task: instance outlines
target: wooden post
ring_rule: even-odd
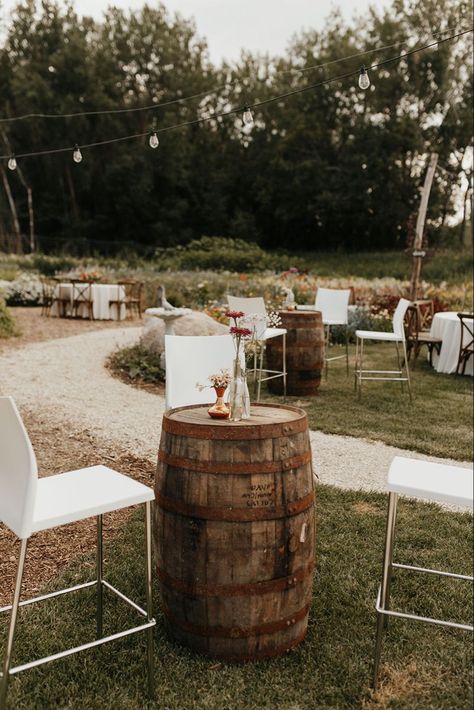
[[[410,289],[410,300],[416,300],[418,295],[419,283],[423,259],[426,254],[422,249],[423,245],[423,233],[426,216],[429,197],[433,179],[437,164],[439,154],[431,153],[430,162],[426,173],[423,187],[421,193],[421,202],[416,225],[415,238],[413,248],[413,259]]]

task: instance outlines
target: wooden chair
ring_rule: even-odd
[[[56,281],[53,279],[45,277],[41,277],[42,292],[41,305],[41,316],[49,316],[54,301],[58,302],[60,299],[57,297],[55,298]]]
[[[92,293],[92,287],[93,283],[89,281],[80,281],[72,280],[72,304],[71,308],[72,312],[71,315],[76,318],[79,317],[79,309],[85,309],[90,320],[94,320]]]
[[[474,327],[473,322],[474,318],[474,314],[458,313],[457,315],[461,323],[460,346],[458,362],[456,369],[456,374],[460,374],[460,368],[461,370],[461,375],[465,373],[466,365],[469,359],[474,353]],[[466,338],[467,342],[464,342]]]
[[[439,355],[442,343],[442,339],[431,336],[429,330],[423,330],[421,327],[421,322],[428,323],[426,313],[421,312],[417,302],[407,308],[406,321],[406,333],[407,357],[409,362],[413,351],[413,367],[414,367],[422,346],[426,344],[429,354],[429,363],[433,367],[432,357],[434,349]],[[423,302],[427,304],[433,302]]]
[[[430,330],[434,315],[434,304],[432,300],[428,299],[418,300],[413,301],[413,305],[416,307],[418,314],[418,321],[419,331],[424,332],[429,332]]]
[[[134,311],[141,320],[142,316],[142,296],[144,284],[141,282],[133,280],[123,280],[118,282],[119,289],[117,298],[109,300],[109,306],[115,305],[117,307],[118,317],[120,319],[120,311],[122,306],[124,306],[126,310],[126,317],[133,317]]]

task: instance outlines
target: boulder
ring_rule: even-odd
[[[202,312],[194,311],[191,314],[181,317],[174,322],[174,331],[176,335],[221,335],[229,333],[229,327],[219,322]],[[164,352],[164,341],[165,327],[164,323],[160,318],[154,317],[150,317],[145,320],[142,334],[140,338],[140,345],[151,352],[160,353]]]

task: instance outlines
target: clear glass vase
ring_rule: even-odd
[[[229,395],[230,421],[239,421],[243,419],[248,419],[250,415],[250,400],[245,371],[241,365],[240,359],[238,357],[234,360],[233,367],[233,378],[230,384]]]

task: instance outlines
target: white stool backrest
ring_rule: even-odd
[[[246,315],[251,314],[261,314],[266,315],[266,309],[263,297],[237,297],[229,295],[227,297],[229,307],[231,310],[244,312]]]
[[[405,340],[404,321],[405,315],[408,308],[411,304],[409,300],[401,298],[397,306],[393,315],[392,321],[393,325],[393,332],[403,340]]]
[[[315,301],[315,309],[322,312],[323,323],[328,322],[332,322],[340,324],[347,324],[348,320],[348,306],[351,293],[350,289],[334,289],[318,288]]]
[[[232,366],[235,355],[233,340],[231,334],[218,336],[187,336],[165,335],[166,385],[166,409],[195,404],[202,404],[216,401],[214,393],[207,377],[226,367],[232,372]],[[210,386],[201,391],[196,387],[197,383]]]
[[[12,397],[0,397],[0,521],[4,522],[21,540],[30,536],[37,485],[37,467],[35,455],[27,433]]]

